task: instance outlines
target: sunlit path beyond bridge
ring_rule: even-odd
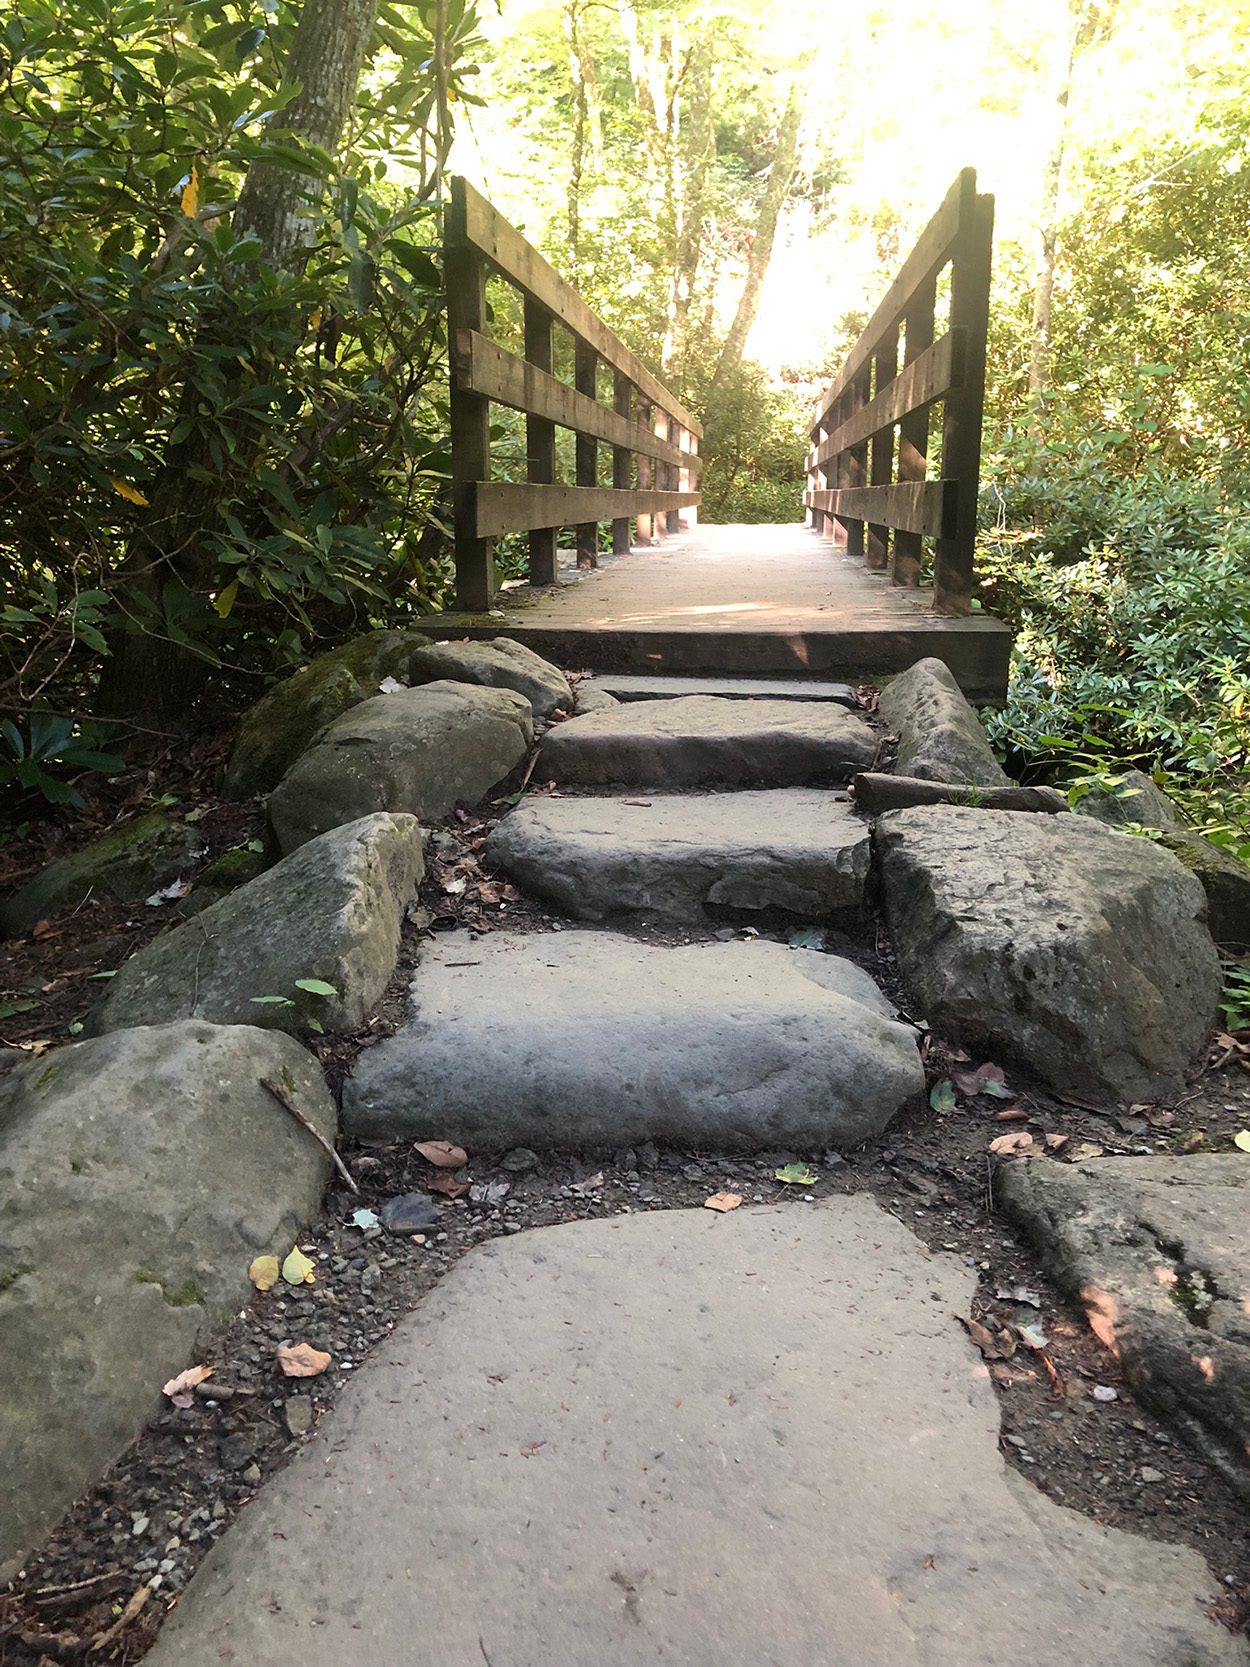
[[[1002,622],[982,614],[961,618],[935,614],[929,589],[896,586],[807,527],[796,525],[706,525],[670,536],[658,546],[600,558],[598,568],[580,572],[570,550],[553,586],[508,588],[489,615],[441,615],[422,627],[438,638],[511,636],[558,663],[618,671],[837,677],[853,681],[895,672],[930,654],[949,665],[970,698],[993,700],[1004,694],[1011,632]]]

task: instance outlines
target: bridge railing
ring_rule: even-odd
[[[977,194],[975,169],[964,169],[922,235],[819,405],[810,433],[805,502],[814,526],[874,570],[889,570],[896,585],[915,586],[921,581],[923,537],[934,537],[933,605],[937,612],[962,616],[970,611],[979,478],[994,209],[992,196]],[[929,478],[931,411],[939,400],[943,405],[938,476]],[[948,326],[935,341],[939,277],[950,267]]]
[[[488,610],[494,602],[493,538],[520,531],[529,533],[529,582],[543,586],[557,582],[557,531],[575,526],[579,566],[595,565],[599,522],[611,522],[613,551],[629,551],[631,520],[637,520],[639,542],[655,542],[681,527],[680,511],[698,505],[698,444],[703,429],[673,395],[611,331],[566,280],[465,179],[453,178],[444,241],[451,365],[451,429],[457,608],[470,613]],[[515,482],[491,479],[491,404],[506,406],[526,416],[527,481]],[[494,273],[521,294],[524,314],[524,356],[518,356],[488,338],[486,280]],[[553,375],[553,329],[560,324],[573,336],[575,381],[572,386]],[[575,483],[557,482],[556,427],[575,434]],[[600,485],[600,446],[610,448],[612,487]],[[601,366],[612,376],[612,403],[598,397]]]

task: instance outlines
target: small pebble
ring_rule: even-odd
[[[1139,1472],[1140,1480],[1145,1484],[1163,1483],[1166,1479],[1163,1473],[1150,1466],[1143,1466]]]
[[[284,1409],[284,1419],[290,1435],[295,1438],[302,1437],[311,1429],[313,1421],[313,1404],[311,1398],[306,1396],[295,1396],[287,1399]]]

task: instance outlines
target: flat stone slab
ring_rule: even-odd
[[[956,1323],[972,1297],[973,1277],[953,1259],[930,1257],[902,1224],[863,1197],[771,1209],[650,1214],[540,1229],[472,1251],[366,1363],[314,1441],[261,1494],[207,1558],[146,1661],[153,1667],[221,1667],[222,1662],[337,1667],[366,1660],[429,1667],[1003,1667],[1024,1628],[1050,1662],[1125,1667],[1246,1667],[1250,1648],[1205,1616],[1217,1587],[1198,1555],[1105,1528],[1051,1502],[1007,1469],[998,1449],[999,1411],[985,1368]]]
[[[856,771],[870,767],[877,754],[877,737],[869,724],[834,703],[764,699],[740,702],[709,695],[697,695],[676,699],[637,701],[587,713],[549,731],[540,745],[538,776],[569,783],[660,786],[739,785],[795,786],[845,784]]]
[[[914,1030],[893,1020],[892,1009],[865,972],[841,958],[763,941],[657,947],[611,933],[575,930],[542,935],[497,933],[476,942],[433,940],[423,953],[412,986],[412,1015],[394,1036],[363,1053],[343,1099],[346,1125],[364,1139],[450,1138],[471,1149],[623,1147],[647,1139],[725,1149],[793,1145],[803,1149],[857,1143],[880,1131],[923,1083]]]
[[[1202,887],[1167,850],[1071,814],[1035,815],[935,806],[889,812],[878,819],[875,834],[886,914],[903,972],[924,1016],[941,1036],[1031,1069],[1062,1093],[1147,1101],[1177,1091],[1216,1017],[1220,978]]]
[[[657,795],[644,798],[528,798],[500,823],[487,842],[486,855],[520,885],[576,919],[595,920],[630,912],[689,922],[705,920],[709,909],[781,910],[815,920],[861,909],[871,859],[869,826],[830,793],[811,789]]]
[[[583,679],[578,685],[579,702],[586,691],[607,693],[619,702],[676,698],[692,695],[703,695],[729,699],[767,699],[834,702],[854,710],[860,709],[853,687],[845,683],[798,679],[784,679],[645,675],[602,672]]]
[[[1250,1492],[1250,1158],[1236,1153],[1104,1159],[1073,1165],[1025,1159],[1000,1166],[994,1189],[1002,1209],[1032,1237],[1058,1282],[1084,1307],[1095,1332],[1120,1355],[1133,1391],[1198,1447],[1248,1500]]]

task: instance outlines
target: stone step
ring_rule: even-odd
[[[684,922],[706,922],[709,909],[781,910],[811,920],[859,914],[870,863],[869,826],[828,790],[796,788],[722,793],[655,794],[646,798],[550,797],[527,799],[499,824],[487,843],[486,856],[526,890],[577,919],[600,920],[626,912]]]
[[[315,1439],[263,1491],[216,1546],[169,1618],[146,1667],[354,1667],[658,1667],[997,1667],[1020,1656],[1103,1667],[1246,1667],[1247,1647],[1209,1615],[1219,1586],[1196,1552],[1143,1540],[1062,1508],[1003,1463],[995,1389],[955,1316],[970,1313],[976,1278],[954,1257],[929,1255],[910,1231],[866,1196],[808,1205],[638,1214],[539,1229],[470,1251],[364,1366]],[[1045,1648],[1021,1651],[1022,1629]]]
[[[877,754],[877,738],[869,723],[834,703],[764,699],[740,703],[705,694],[674,699],[639,701],[595,711],[556,726],[543,739],[537,769],[539,778],[571,783],[661,786],[753,785],[782,786],[843,784],[858,770],[870,768]]]
[[[663,948],[604,931],[572,930],[547,934],[497,933],[473,942],[438,937],[425,947],[412,986],[412,1013],[395,1035],[365,1052],[345,1090],[344,1125],[365,1139],[451,1138],[471,1149],[623,1147],[646,1139],[721,1149],[792,1145],[805,1149],[857,1144],[880,1131],[924,1082],[913,1029],[901,1023],[867,974],[842,958],[761,940]]]
[[[703,695],[729,699],[771,699],[834,702],[855,710],[860,709],[854,689],[846,683],[798,679],[759,679],[728,677],[673,676],[595,672],[580,681],[576,690],[580,699],[586,692],[607,694],[621,702],[676,698],[689,695]]]

